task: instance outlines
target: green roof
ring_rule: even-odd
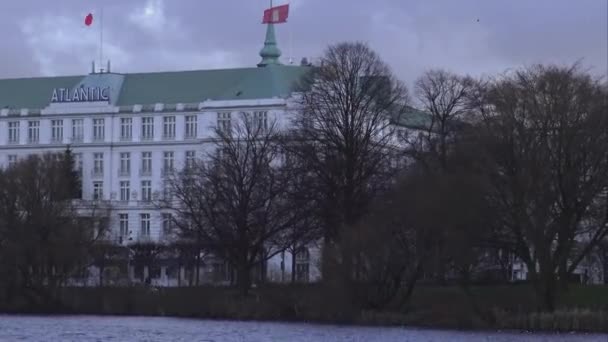
[[[83,76],[69,76],[67,77],[24,78],[22,79],[6,79],[0,80],[0,108],[11,108],[15,109],[26,108],[44,108],[49,104],[52,94],[54,88],[69,88],[74,86],[82,80]]]
[[[82,76],[5,79],[0,80],[0,108],[18,109],[22,108],[37,109],[48,107],[54,88],[73,88],[83,84],[107,85],[113,88],[111,93],[115,98],[111,100],[117,106],[142,105],[149,105],[157,103],[173,104],[180,103],[195,103],[211,100],[264,99],[289,96],[300,79],[311,67],[296,66],[272,65],[267,67],[167,72],[120,74],[94,74]],[[116,79],[116,75],[121,75],[121,80]]]
[[[392,120],[394,124],[406,127],[418,129],[426,129],[430,126],[431,122],[431,116],[430,114],[410,106],[406,106],[405,110],[397,112],[393,116]]]

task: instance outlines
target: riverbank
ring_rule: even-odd
[[[500,330],[608,332],[608,286],[574,286],[561,296],[556,313],[535,313],[535,299],[531,288],[526,285],[492,286],[474,287],[468,296],[459,287],[421,286],[416,289],[408,305],[402,310],[382,311],[362,310],[342,292],[336,290],[329,293],[319,285],[306,285],[288,286],[268,285],[251,291],[250,295],[244,299],[235,289],[219,287],[157,288],[135,287],[109,288],[63,288],[55,304],[47,307],[0,307],[4,312],[25,313],[149,316],[164,316],[213,319],[301,322],[394,326],[411,326],[429,328],[469,330]]]

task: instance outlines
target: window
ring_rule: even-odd
[[[82,153],[75,153],[74,155],[73,153],[74,163],[74,167],[76,171],[78,171],[79,174],[82,175],[83,164]]]
[[[309,270],[310,254],[307,248],[303,247],[298,249],[295,257],[296,259],[296,280],[300,282],[309,282]]]
[[[218,159],[222,159],[227,158],[230,154],[229,149],[226,147],[218,147],[216,150],[216,154]]]
[[[142,152],[142,162],[140,171],[140,175],[143,176],[150,176],[152,173],[152,153],[150,152]]]
[[[73,119],[72,122],[72,142],[82,142],[84,138],[83,119]]]
[[[120,200],[123,201],[129,201],[130,197],[130,182],[128,181],[121,181],[120,184]]]
[[[63,120],[51,120],[51,141],[57,143],[61,143],[63,140]]]
[[[129,233],[129,215],[127,214],[119,214],[120,230],[119,235],[120,233],[120,238],[125,239],[128,237]]]
[[[142,141],[150,141],[154,139],[154,118],[152,117],[143,117],[142,119],[141,138]]]
[[[174,153],[172,152],[164,152],[163,165],[163,175],[167,175],[171,173],[173,171],[174,165]]]
[[[143,181],[141,181],[141,197],[142,201],[149,202],[153,199],[152,198],[151,181],[147,180]]]
[[[170,182],[166,181],[163,185],[163,197],[164,201],[166,201],[171,202],[173,199],[173,193],[172,188]]]
[[[194,166],[195,162],[195,151],[186,151],[185,154],[185,168],[190,169]]]
[[[197,134],[197,116],[193,115],[191,115],[185,117],[185,138],[188,139],[192,139],[196,138]]]
[[[28,124],[28,143],[35,144],[39,143],[39,132],[40,122],[38,121],[29,121]]]
[[[228,112],[217,113],[217,125],[218,129],[222,132],[230,132],[231,128],[231,114],[232,113]]]
[[[310,254],[308,249],[304,247],[300,248],[299,248],[296,253],[296,262],[309,262],[310,258]]]
[[[102,200],[103,198],[103,182],[99,181],[97,182],[93,182],[93,200]]]
[[[104,163],[104,157],[103,153],[94,153],[94,161],[93,174],[94,176],[98,176],[103,175]]]
[[[266,132],[268,129],[267,112],[265,111],[255,111],[253,116],[254,122],[254,127],[256,131],[259,130],[259,132]]]
[[[19,136],[20,124],[18,121],[8,122],[8,139],[9,144],[12,144],[19,143]]]
[[[296,280],[299,282],[308,282],[309,280],[309,264],[307,263],[298,263],[300,264],[296,264]]]
[[[132,118],[121,118],[120,121],[121,132],[120,137],[121,141],[131,141],[132,139]]]
[[[17,155],[8,155],[8,167],[10,167],[16,164],[17,162]]]
[[[166,116],[168,117],[163,117],[163,139],[168,140],[173,140],[175,137],[175,117],[173,116]]]
[[[173,219],[171,214],[165,213],[163,214],[162,215],[162,221],[163,233],[166,235],[170,234],[172,232],[173,224]]]
[[[140,214],[141,230],[141,236],[148,237],[150,236],[150,214]]]
[[[105,136],[105,120],[103,119],[93,119],[93,140],[96,141],[103,141]]]
[[[120,154],[120,162],[119,175],[122,176],[129,176],[130,174],[130,153],[128,152],[123,152],[121,153]]]

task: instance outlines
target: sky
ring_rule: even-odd
[[[479,76],[502,72],[512,68],[538,63],[570,64],[579,61],[594,74],[605,75],[608,69],[608,0],[301,0],[291,0],[289,23],[276,26],[283,63],[299,63],[302,58],[317,59],[328,45],[344,41],[364,41],[387,62],[398,77],[410,85],[427,69],[442,68],[458,73]],[[0,78],[5,78],[84,74],[90,72],[92,59],[99,60],[101,10],[103,6],[103,41],[104,59],[111,59],[113,72],[138,72],[243,67],[255,66],[261,60],[258,54],[263,42],[266,27],[261,22],[263,10],[269,6],[268,0],[21,0],[17,1],[0,1],[0,28],[4,45],[0,51]],[[85,27],[84,18],[91,11],[94,16],[93,26]],[[274,4],[283,4],[288,0],[275,0]]]

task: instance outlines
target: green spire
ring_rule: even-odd
[[[266,34],[264,45],[260,52],[260,56],[262,57],[262,61],[256,66],[261,67],[265,67],[269,65],[280,65],[279,57],[281,56],[281,52],[277,45],[275,34],[274,24],[268,24]]]

